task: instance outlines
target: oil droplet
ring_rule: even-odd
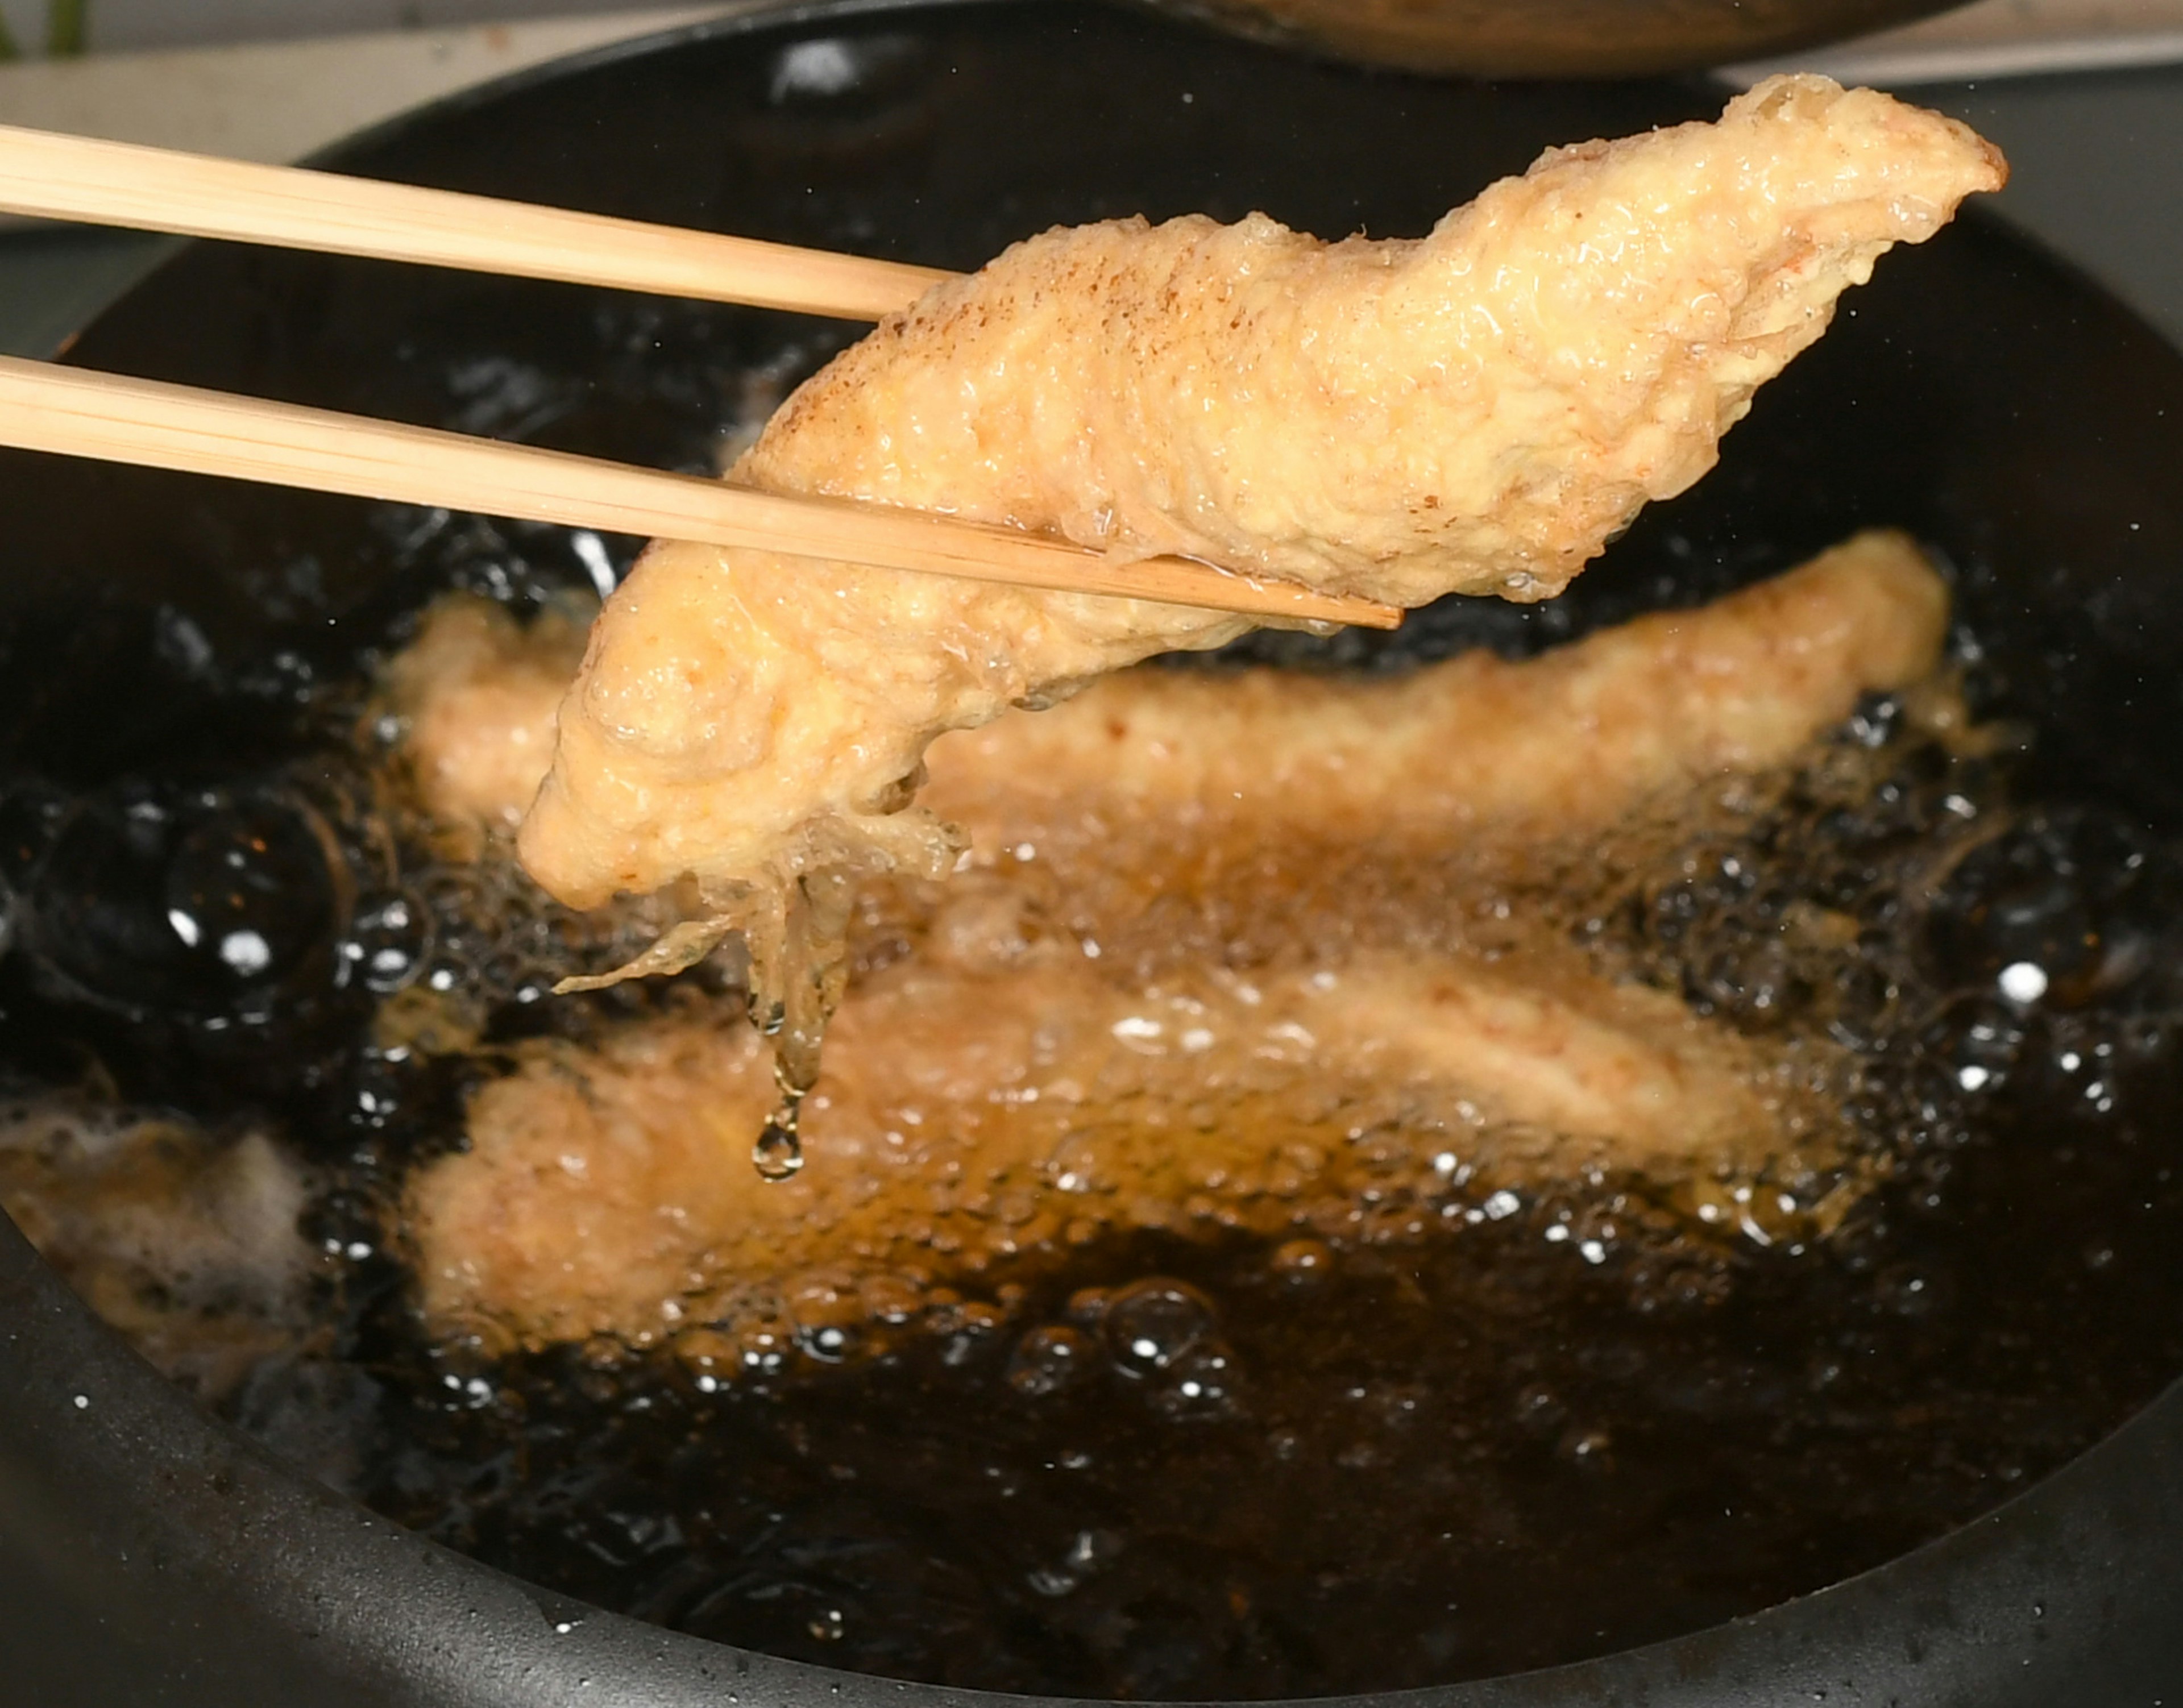
[[[769,1183],[786,1181],[800,1171],[804,1162],[798,1128],[798,1106],[793,1100],[786,1100],[769,1118],[753,1147],[752,1160],[759,1176]]]

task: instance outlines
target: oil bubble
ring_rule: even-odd
[[[1951,871],[1930,907],[1927,949],[1944,976],[1968,985],[1995,984],[2011,1002],[2025,1005],[2043,1001],[2070,1009],[2132,984],[2156,961],[2171,880],[2167,857],[2148,846],[2136,828],[2113,814],[2087,807],[2032,812],[2000,835],[1970,850]]]
[[[1332,1261],[1332,1252],[1324,1241],[1309,1238],[1288,1240],[1275,1249],[1269,1262],[1275,1273],[1293,1284],[1308,1284],[1325,1276]]]
[[[824,1364],[845,1362],[856,1350],[858,1336],[853,1328],[837,1323],[798,1328],[796,1336],[797,1345],[808,1356]]]
[[[1207,1421],[1234,1417],[1241,1411],[1241,1375],[1233,1350],[1218,1339],[1201,1341],[1175,1356],[1153,1383],[1147,1395],[1155,1410],[1176,1421]]]
[[[161,1012],[197,1018],[264,1015],[275,992],[298,995],[333,982],[332,948],[347,873],[336,866],[331,835],[309,808],[271,788],[197,791],[129,781],[81,801],[58,827],[31,883],[28,911],[31,952],[78,999],[136,1015]]]
[[[1169,1368],[1211,1335],[1215,1325],[1214,1308],[1204,1295],[1186,1283],[1166,1278],[1150,1278],[1125,1287],[1114,1295],[1105,1313],[1102,1326],[1114,1366],[1127,1376],[1141,1378]]]
[[[1077,1383],[1093,1370],[1096,1355],[1092,1342],[1081,1330],[1065,1325],[1051,1325],[1035,1328],[1023,1336],[1012,1354],[1004,1377],[1015,1392],[1034,1399],[1056,1393]]]
[[[417,979],[433,948],[432,919],[425,901],[407,893],[395,892],[369,896],[359,901],[341,946],[342,958],[367,990],[378,995],[390,995]]]

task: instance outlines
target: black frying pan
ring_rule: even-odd
[[[1422,71],[1496,76],[1609,77],[1663,74],[1767,58],[1887,27],[1946,8],[1950,0],[1155,0],[1178,13],[1204,17],[1274,41],[1291,41],[1363,63]]]
[[[605,56],[434,108],[342,152],[346,169],[964,267],[1045,224],[1126,213],[1267,211],[1320,233],[1412,231],[1551,141],[1630,130],[1717,105],[1707,92],[1674,84],[1486,88],[1339,70],[1107,12],[1040,5],[821,8]],[[1838,330],[1770,391],[1698,492],[1652,513],[1553,613],[1454,603],[1414,620],[1400,645],[1427,651],[1480,637],[1513,646],[1666,599],[1695,601],[1790,563],[1869,521],[1910,526],[1952,557],[2014,711],[2043,729],[2038,766],[2174,830],[2183,819],[2177,652],[2183,648],[2183,359],[2067,271],[1976,219],[1888,263]],[[8,1227],[0,1228],[0,1701],[31,1704],[934,1702],[960,1697],[742,1655],[562,1601],[431,1547],[318,1489],[206,1418],[100,1328]],[[2183,1677],[2183,1393],[2172,1392],[2072,1467],[1954,1536],[1837,1588],[1712,1632],[1555,1672],[1426,1694],[1448,1704],[1860,1702],[2070,1705],[2153,1700]],[[227,761],[246,724],[172,625],[180,611],[219,659],[281,662],[253,688],[375,638],[414,591],[364,506],[14,455],[0,462],[11,569],[0,581],[0,763],[84,785],[155,755]],[[598,299],[580,291],[203,247],[186,253],[94,325],[73,353],[88,364],[423,421],[458,422],[476,403],[447,359],[464,349],[512,353],[546,372],[595,340]],[[828,329],[735,311],[667,319],[630,360],[738,363]],[[684,459],[692,448],[601,394],[527,424],[536,437],[636,460]],[[786,50],[812,39],[839,42],[854,77],[797,80]],[[159,1042],[147,1032],[128,1069],[157,1078]]]

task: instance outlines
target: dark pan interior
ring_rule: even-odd
[[[1333,68],[1119,13],[1044,4],[834,10],[803,24],[723,30],[470,97],[343,149],[334,164],[359,173],[962,267],[1056,221],[1259,208],[1317,233],[1409,234],[1551,143],[1692,116],[1718,104],[1697,86],[1449,85]],[[1764,393],[1711,480],[1647,516],[1563,602],[1530,609],[1453,602],[1418,617],[1391,643],[1345,636],[1317,654],[1344,663],[1429,655],[1481,640],[1516,652],[1660,602],[1697,602],[1875,523],[1909,527],[1953,563],[1965,614],[1995,651],[1996,710],[2038,724],[2040,769],[2170,830],[2183,824],[2183,675],[2174,668],[2183,629],[2183,358],[2063,267],[1978,218],[1891,258],[1824,343]],[[572,1644],[519,1588],[358,1518],[214,1432],[107,1344],[0,1227],[0,1588],[4,1648],[51,1669],[26,1701],[562,1701],[626,1678],[639,1700],[721,1700],[711,1679],[745,1666],[764,1698],[944,1696],[758,1661],[592,1615]],[[236,757],[269,679],[376,641],[417,596],[386,513],[359,504],[9,453],[0,458],[11,564],[0,588],[0,759],[75,785],[172,758]],[[344,261],[198,245],[100,319],[70,352],[82,364],[514,437],[642,463],[693,463],[703,437],[616,409],[569,353],[612,344],[622,361],[686,374],[691,421],[717,419],[722,375],[795,347],[807,364],[848,336],[816,322]],[[2175,1567],[2182,1425],[2173,1395],[2129,1434],[2024,1501],[1879,1575],[1729,1630],[1525,1683],[1438,1692],[1451,1702],[1741,1700],[1758,1681],[1807,1680],[1836,1700],[2099,1701],[2183,1671],[2163,1607]],[[526,535],[542,577],[582,578],[564,541]],[[110,1385],[115,1409],[71,1407],[78,1371]],[[1266,654],[1311,662],[1288,640]]]

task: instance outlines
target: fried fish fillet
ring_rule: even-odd
[[[769,1054],[750,1027],[714,1012],[631,1023],[598,1048],[544,1045],[471,1101],[466,1151],[430,1164],[410,1186],[403,1220],[432,1327],[537,1342],[603,1334],[642,1341],[698,1321],[743,1328],[813,1294],[856,1317],[869,1301],[1121,1228],[1207,1226],[1347,1234],[1370,1198],[1423,1227],[1458,1183],[1473,1197],[1602,1167],[1711,1178],[1760,1167],[1792,1184],[1828,1157],[1836,1134],[1822,1096],[1828,1054],[1750,1042],[1658,992],[1606,983],[1572,963],[1509,970],[1455,958],[1379,952],[1342,966],[1247,979],[1202,968],[1149,990],[1108,984],[1073,949],[1051,945],[1003,964],[906,963],[853,990],[837,1014],[824,1073],[803,1117],[807,1165],[793,1179],[769,1184],[747,1160],[775,1095]]]
[[[1646,804],[1719,777],[1778,766],[1850,712],[1862,694],[1910,687],[1936,669],[1949,618],[1947,587],[1914,544],[1897,533],[1864,533],[1791,572],[1693,610],[1651,614],[1519,663],[1473,652],[1402,675],[1373,678],[1258,669],[1206,674],[1136,669],[1104,679],[1061,707],[941,736],[929,751],[925,804],[963,829],[981,863],[1028,846],[1050,861],[1110,863],[1139,825],[1159,850],[1212,840],[1247,850],[1302,836],[1390,851],[1483,840],[1525,846],[1585,835]],[[393,703],[407,719],[402,753],[426,810],[449,827],[512,826],[538,790],[573,655],[567,621],[549,616],[525,629],[483,601],[453,600],[436,608],[387,673]]]
[[[520,628],[503,607],[477,597],[455,596],[432,607],[413,642],[392,658],[382,675],[386,700],[404,721],[403,754],[418,799],[441,829],[455,834],[475,856],[480,834],[513,834],[534,798],[553,756],[556,709],[581,660],[586,631],[569,608],[551,607]]]
[[[161,1370],[208,1398],[224,1398],[266,1357],[292,1349],[311,1321],[309,1289],[321,1261],[297,1228],[315,1183],[294,1158],[262,1133],[213,1134],[169,1116],[139,1114],[59,1094],[0,1102],[0,1206],[85,1300]]]
[[[1055,532],[1126,557],[1175,550],[1414,606],[1453,590],[1537,600],[1557,592],[1647,500],[1680,492],[1706,470],[1754,391],[1825,330],[1836,299],[1891,245],[1930,236],[1966,194],[2001,185],[2000,156],[1962,125],[1877,94],[1802,76],[1770,80],[1731,103],[1719,121],[1553,151],[1414,241],[1319,242],[1258,216],[1226,228],[1199,218],[1060,230],[1018,245],[975,276],[941,286],[800,388],[730,478],[770,491],[856,496]],[[1245,620],[1136,602],[1046,594],[685,545],[655,545],[609,602],[560,714],[554,767],[521,829],[521,858],[547,890],[577,907],[686,884],[696,915],[629,971],[685,966],[731,927],[748,932],[761,985],[787,1006],[790,1051],[808,1068],[831,975],[808,971],[840,928],[844,879],[880,869],[944,873],[957,851],[939,818],[910,804],[933,737],[1063,698],[1097,676],[1158,651],[1219,645]]]
[[[1260,668],[1233,673],[1137,670],[1106,678],[1062,707],[941,736],[929,751],[925,806],[968,829],[975,854],[986,864],[1026,846],[1053,860],[1127,840],[1133,824],[1157,823],[1157,844],[1226,843],[1238,857],[1297,839],[1391,853],[1485,843],[1528,847],[1581,837],[1714,779],[1780,766],[1851,713],[1860,696],[1917,685],[1938,666],[1950,613],[1947,587],[1914,541],[1875,530],[1785,574],[1693,610],[1650,614],[1519,663],[1477,650],[1398,677],[1364,678]]]
[[[1948,619],[1945,585],[1900,535],[1870,534],[1781,577],[1691,612],[1648,616],[1520,663],[1464,657],[1391,679],[1130,672],[1051,714],[1012,717],[935,746],[933,793],[973,825],[981,868],[947,883],[913,953],[849,993],[803,1124],[809,1164],[794,1181],[767,1185],[747,1161],[775,1094],[768,1053],[751,1029],[708,1012],[629,1025],[597,1048],[542,1044],[470,1103],[468,1151],[434,1164],[411,1187],[406,1217],[433,1325],[536,1339],[662,1334],[681,1321],[757,1322],[792,1297],[824,1295],[837,1317],[931,1280],[1102,1229],[1193,1223],[1340,1232],[1371,1193],[1414,1212],[1439,1157],[1458,1156],[1465,1179],[1524,1187],[1603,1166],[1702,1189],[1721,1175],[1820,1183],[1840,1145],[1838,1098],[1855,1066],[1827,1046],[1783,1037],[1754,1043],[1657,991],[1601,979],[1569,949],[1549,912],[1516,922],[1522,946],[1491,961],[1447,945],[1436,873],[1375,940],[1351,916],[1354,884],[1275,910],[1274,963],[1239,971],[1188,928],[1147,927],[1176,946],[1151,980],[1038,910],[1041,872],[1075,896],[1096,892],[1115,868],[1211,845],[1240,865],[1269,846],[1313,864],[1317,833],[1396,866],[1486,835],[1519,849],[1584,836],[1678,790],[1789,762],[1870,690],[1902,688],[1934,672]],[[492,752],[551,713],[507,618],[458,607],[433,615],[404,674],[419,785],[445,812],[496,810],[444,779],[504,774]]]

